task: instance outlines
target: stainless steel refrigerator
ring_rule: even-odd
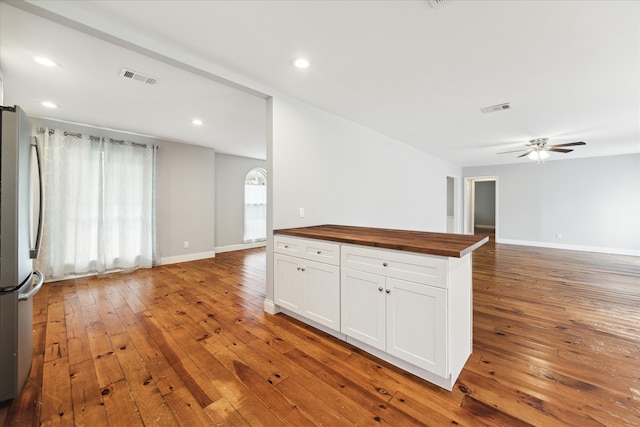
[[[43,207],[42,178],[40,171],[40,157],[31,122],[28,117],[20,107],[1,107],[0,133],[1,137],[0,154],[0,401],[10,400],[19,394],[30,372],[33,349],[33,297],[40,289],[43,283],[43,274],[33,269],[33,260],[38,254],[42,233],[42,211]]]

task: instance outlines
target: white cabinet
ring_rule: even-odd
[[[280,306],[296,313],[301,313],[302,309],[303,299],[304,277],[301,273],[301,259],[275,253],[274,258],[275,282],[277,285],[275,288],[275,303]]]
[[[279,306],[313,321],[337,331],[340,327],[340,278],[339,257],[339,245],[325,242],[312,241],[307,239],[283,238],[277,236],[275,240],[274,268],[275,276],[275,303]]]
[[[274,238],[274,252],[293,256],[310,260],[338,266],[340,265],[340,245],[336,243],[285,236],[276,235]]]
[[[386,352],[433,373],[442,376],[448,375],[446,330],[447,332],[447,292],[443,289],[392,278],[386,278]]]
[[[341,331],[348,336],[429,371],[441,376],[447,376],[446,351],[447,347],[446,332],[447,323],[446,314],[447,295],[444,289],[356,270],[342,268],[341,281]]]
[[[385,277],[361,271],[341,268],[341,332],[371,346],[384,351],[386,346],[385,337],[386,317],[385,304]]]
[[[368,272],[381,275],[439,287],[446,287],[447,279],[447,258],[445,257],[415,254],[401,251],[380,249],[349,245],[343,245],[341,267]]]
[[[303,296],[302,315],[310,319],[335,330],[339,330],[340,320],[340,267],[311,261],[307,261],[303,271],[306,276],[305,290]]]
[[[472,349],[472,309],[471,254],[458,258],[379,248],[348,243],[339,243],[280,235],[274,237],[275,304],[285,312],[294,313],[317,327],[328,327],[337,336],[383,359],[444,388],[451,390]]]
[[[392,356],[396,359],[454,382],[471,352],[471,292],[470,259],[454,259],[446,257],[417,254],[344,244],[341,251],[341,331],[347,336]]]

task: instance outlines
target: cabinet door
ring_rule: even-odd
[[[447,341],[446,337],[447,325],[446,311],[447,297],[447,291],[443,289],[387,277],[386,282],[388,292],[386,301],[387,317],[386,352],[443,377],[449,376],[447,362]]]
[[[279,254],[274,254],[274,273],[275,277],[274,284],[274,292],[275,304],[299,314],[302,312],[303,296],[305,277],[302,264],[303,260],[285,255]]]
[[[303,273],[306,277],[303,309],[302,313],[305,317],[338,331],[340,328],[340,271],[339,267],[332,265],[310,261],[305,261],[306,267]]]
[[[341,332],[347,335],[381,350],[385,350],[385,277],[360,271],[342,268],[341,277]]]

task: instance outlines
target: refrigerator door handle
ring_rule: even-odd
[[[43,233],[44,207],[44,194],[43,179],[42,162],[40,150],[38,143],[37,137],[34,137],[34,143],[32,143],[32,148],[35,148],[38,169],[39,189],[39,204],[38,225],[36,239],[34,248],[30,248],[30,259],[36,259],[39,255]]]
[[[38,281],[36,285],[31,288],[31,290],[25,293],[19,293],[18,296],[18,300],[21,301],[25,301],[32,297],[37,293],[38,293],[42,286],[43,286],[44,280],[42,273],[35,269],[32,273],[38,276]]]

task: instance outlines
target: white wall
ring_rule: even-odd
[[[266,168],[266,161],[238,156],[217,153],[215,161],[215,203],[216,207],[215,220],[215,248],[217,253],[229,250],[234,250],[256,245],[243,245],[244,227],[244,184],[247,173],[255,168]]]
[[[216,153],[212,148],[162,141],[158,142],[156,186],[157,242],[159,260],[163,264],[206,258],[215,256],[215,163]],[[189,241],[189,249],[183,246],[185,241]]]
[[[215,202],[214,193],[215,171],[215,151],[210,148],[173,142],[102,129],[62,122],[35,118],[31,118],[35,127],[48,127],[99,136],[157,145],[156,197],[157,253],[159,263],[177,262],[214,256],[214,214]],[[184,241],[189,241],[189,248],[185,249],[183,245]]]
[[[463,168],[464,177],[485,176],[498,176],[498,208],[497,241],[501,242],[602,252],[640,255],[640,155],[632,155],[548,161],[540,165],[532,163]]]
[[[460,177],[460,168],[379,133],[319,109],[284,96],[276,96],[270,102],[272,118],[270,170],[272,186],[272,220],[274,229],[333,223],[338,224],[406,229],[442,232],[446,231],[446,212],[447,176]],[[272,268],[268,267],[267,299],[273,299]],[[305,218],[299,218],[299,207],[305,207]]]
[[[275,229],[330,223],[444,232],[446,228],[446,176],[460,176],[460,168],[379,133],[304,103],[281,96],[273,99],[273,198],[274,212],[273,225]],[[305,218],[299,218],[299,207],[305,207]]]

